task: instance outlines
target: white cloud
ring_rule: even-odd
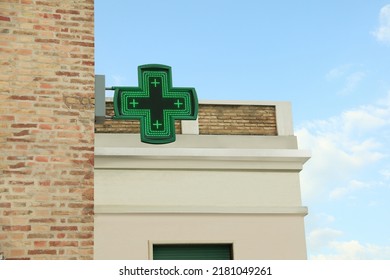
[[[320,254],[314,255],[310,257],[311,259],[324,260],[381,260],[390,259],[390,246],[381,246],[373,244],[361,244],[359,241],[353,240],[344,242],[333,241],[329,242],[329,247],[333,252],[326,254]]]
[[[352,110],[344,112],[342,116],[343,124],[348,132],[357,131],[361,132],[362,131],[364,132],[382,127],[388,122],[381,113],[377,108],[370,106],[362,107],[357,110]]]
[[[342,260],[355,259],[390,259],[390,247],[388,243],[384,245],[376,244],[380,240],[363,243],[359,239],[359,234],[354,234],[352,239],[341,240],[347,236],[348,225],[364,221],[354,216],[350,216],[348,223],[344,217],[343,232],[335,227],[335,220],[341,221],[337,216],[346,204],[355,206],[357,202],[360,210],[375,211],[374,209],[381,209],[377,216],[383,216],[382,220],[387,218],[388,208],[385,200],[388,195],[390,175],[390,168],[387,159],[390,155],[390,98],[390,91],[387,97],[370,104],[347,110],[331,118],[307,122],[296,131],[300,148],[312,150],[312,157],[301,172],[301,183],[303,202],[309,206],[315,204],[328,205],[331,210],[321,210],[332,213],[332,215],[314,212],[319,206],[313,207],[306,221],[309,259],[338,259]]]
[[[357,71],[359,72],[354,72],[349,74],[346,78],[344,87],[342,89],[338,94],[345,95],[349,94],[355,91],[360,83],[366,75],[364,72],[363,72]]]
[[[342,84],[341,90],[337,93],[341,95],[346,95],[351,93],[355,91],[358,87],[362,80],[365,78],[366,74],[364,71],[356,70],[360,66],[351,64],[346,64],[339,66],[332,69],[324,76],[328,82],[341,82]]]
[[[379,26],[372,34],[377,40],[381,42],[390,43],[390,4],[388,4],[381,8],[379,18],[380,23]]]
[[[320,251],[325,247],[327,247],[332,240],[343,235],[342,231],[330,228],[326,227],[328,228],[323,228],[315,229],[309,233],[307,240],[311,251]]]
[[[384,169],[380,171],[381,175],[383,176],[385,180],[390,180],[390,169]]]
[[[348,110],[337,116],[324,120],[311,121],[304,124],[296,133],[299,143],[300,148],[308,149],[312,151],[312,157],[306,165],[301,174],[303,200],[309,200],[315,197],[322,198],[326,196],[333,198],[339,198],[351,193],[359,189],[356,182],[362,182],[359,176],[364,175],[365,167],[371,167],[385,158],[388,157],[390,152],[388,147],[390,126],[390,102],[379,102],[372,105],[362,106],[354,109]],[[379,177],[382,168],[378,168],[377,172]]]
[[[346,64],[339,66],[332,69],[326,74],[326,79],[329,81],[337,80],[338,79],[346,76],[347,74],[353,66],[352,64]]]
[[[332,190],[329,195],[331,199],[339,199],[351,194],[352,193],[359,190],[364,189],[366,189],[370,187],[370,184],[356,180],[352,180],[347,186],[343,187],[339,187]]]
[[[341,238],[345,233],[341,231],[327,226],[322,228],[316,228],[309,233],[307,238],[309,250],[311,253],[308,257],[315,260],[371,260],[390,259],[390,246],[386,245],[380,245],[368,243],[364,244],[356,240],[342,241],[336,240]]]
[[[333,223],[336,219],[334,216],[324,213],[319,213],[317,216],[319,220],[320,220],[324,223],[329,224],[329,223]]]
[[[385,105],[390,106],[390,90],[387,95],[388,96],[386,96],[378,101],[378,104],[382,104]]]

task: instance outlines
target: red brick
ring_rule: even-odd
[[[32,234],[28,234],[27,238],[30,239],[49,239],[54,237],[54,234],[50,233],[30,233]]]
[[[25,192],[26,188],[24,187],[13,187],[12,190],[14,193],[20,193]]]
[[[3,211],[3,215],[6,216],[20,216],[29,215],[33,213],[33,211],[31,210],[5,210],[7,211]]]
[[[57,253],[57,251],[55,250],[28,250],[28,255],[56,255]]]
[[[82,61],[83,66],[84,65],[93,66],[95,65],[94,61]]]
[[[78,242],[76,241],[50,241],[49,244],[50,247],[76,247],[78,246]]]
[[[56,14],[42,13],[44,14],[39,14],[40,17],[44,18],[48,19],[46,18],[53,19],[61,19],[61,15],[60,14]]]
[[[19,123],[17,124],[12,124],[11,127],[14,128],[36,128],[37,126],[37,124],[32,124],[28,123],[28,124]]]
[[[15,169],[24,168],[26,166],[25,162],[20,162],[14,165],[10,165],[9,168],[11,169]]]
[[[15,119],[15,117],[14,116],[0,115],[0,121],[14,121]]]
[[[80,133],[71,132],[65,131],[61,131],[57,133],[57,137],[62,138],[72,138],[76,139],[81,138],[81,137]]]
[[[81,217],[69,218],[67,220],[68,223],[93,223],[94,219],[94,217],[90,216],[85,216]]]
[[[40,181],[39,184],[41,186],[50,186],[51,185],[51,181],[50,180],[46,180],[44,181]]]
[[[9,99],[16,100],[26,100],[35,101],[36,99],[36,97],[34,96],[29,96],[17,95],[13,95],[9,97],[11,98]]]
[[[7,257],[12,258],[17,258],[25,255],[25,250],[23,249],[15,249],[17,250],[13,249],[15,250],[11,250],[9,256]]]
[[[86,47],[94,47],[94,43],[87,42],[77,41],[73,41],[69,44],[74,45]]]
[[[85,215],[94,215],[94,208],[86,207],[88,208],[83,208],[82,210],[82,214]]]
[[[2,202],[4,203],[0,203],[0,208],[10,208],[11,207],[11,203],[7,202]]]
[[[95,236],[91,233],[70,233],[68,237],[68,238],[77,239],[89,239],[94,237]]]
[[[52,129],[52,125],[46,124],[41,124],[38,126],[40,129],[51,130]]]
[[[93,208],[93,204],[76,203],[75,203],[70,203],[69,202],[68,207],[73,208]]]
[[[56,11],[54,12],[61,14],[76,14],[76,15],[80,14],[80,11],[76,10],[72,10],[60,9],[56,9]]]
[[[40,162],[48,162],[49,160],[50,159],[46,156],[36,156],[35,159],[35,161]]]
[[[60,239],[65,238],[66,234],[64,233],[59,233],[58,235],[57,233],[57,238]]]
[[[67,162],[68,160],[68,158],[66,157],[51,157],[51,161],[54,162]]]
[[[57,27],[52,26],[48,25],[34,25],[34,30],[40,30],[55,31],[59,31],[59,28]]]
[[[52,211],[51,214],[53,216],[68,216],[72,214],[72,212],[67,210],[58,211],[58,210],[56,211]]]
[[[34,247],[38,248],[47,247],[47,241],[34,241]]]
[[[31,231],[31,226],[29,225],[23,225],[25,226],[19,225],[15,225],[13,226],[2,226],[3,231]]]
[[[55,7],[59,5],[57,1],[36,1],[36,5],[46,6]]]
[[[50,229],[52,231],[77,231],[78,229],[78,227],[76,226],[51,226]]]
[[[40,88],[49,89],[53,88],[55,86],[51,85],[53,84],[41,83]]]
[[[35,41],[37,43],[52,44],[59,44],[60,42],[60,40],[56,39],[48,39],[36,38]]]
[[[89,151],[93,152],[94,151],[94,147],[88,146],[71,146],[70,149],[80,151]]]
[[[52,218],[41,218],[37,219],[30,219],[29,222],[32,223],[55,223],[56,221],[56,219]]]
[[[67,116],[79,116],[80,114],[79,112],[63,111],[54,111],[55,116],[56,115]]]
[[[17,54],[22,55],[30,55],[32,54],[32,50],[30,49],[19,49],[18,51],[17,49]],[[33,34],[27,34],[30,35],[35,35]],[[26,34],[25,34],[23,35],[28,35]],[[30,79],[30,78],[31,77],[27,78]]]
[[[91,21],[91,18],[89,17],[82,17],[78,16],[80,17],[71,17],[71,20],[79,22],[81,21],[85,22],[86,21]]]
[[[94,41],[94,36],[82,36],[83,41],[84,40],[87,40]],[[88,58],[87,56],[86,58]]]
[[[88,232],[93,232],[94,230],[94,226],[82,226],[81,230],[85,232],[85,231]]]
[[[25,136],[30,134],[30,131],[28,130],[23,130],[19,132],[12,134],[16,137]]]
[[[1,16],[0,17],[0,21],[10,21],[10,18],[9,17]]]
[[[21,160],[25,161],[33,159],[33,157],[27,156],[7,156],[7,158],[6,159],[10,161]]]
[[[59,76],[75,77],[80,75],[80,73],[78,72],[62,71],[57,71],[55,74]]]
[[[7,141],[10,142],[33,142],[33,139],[23,138],[7,138]]]
[[[76,186],[80,185],[80,182],[78,181],[54,181],[53,185],[56,186]]]
[[[0,240],[6,240],[8,237],[8,233],[0,233]]]
[[[83,246],[92,246],[93,248],[94,244],[94,241],[92,240],[84,240],[86,241],[81,241],[80,245]]]
[[[89,189],[85,190],[82,194],[82,196],[83,200],[92,201],[94,201],[94,190],[92,189]]]

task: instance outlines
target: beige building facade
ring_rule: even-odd
[[[304,218],[308,211],[302,204],[299,177],[299,173],[310,156],[307,151],[297,150],[297,138],[293,134],[291,105],[287,102],[200,101],[199,117],[197,121],[183,121],[176,125],[179,131],[176,142],[165,145],[153,145],[141,143],[138,134],[132,133],[136,128],[135,124],[112,121],[96,127],[95,146],[95,259],[154,259],[154,248],[163,244],[177,245],[224,244],[231,246],[231,259],[306,259],[306,249],[304,229]],[[108,113],[111,106],[108,101]]]

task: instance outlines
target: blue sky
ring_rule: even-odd
[[[194,86],[200,99],[225,100],[275,100],[292,101],[295,131],[301,148],[311,150],[313,156],[301,174],[303,202],[309,207],[310,215],[305,218],[309,259],[390,259],[390,147],[390,6],[390,1],[345,0],[255,1],[188,0],[112,1],[95,0],[96,73],[106,75],[106,86],[137,85],[137,66],[150,63],[166,64],[172,66],[174,86]]]

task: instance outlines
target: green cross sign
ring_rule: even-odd
[[[163,65],[153,64],[155,65],[142,65],[138,67],[138,73],[139,87],[112,87],[115,91],[114,98],[114,103],[115,119],[133,119],[140,120],[141,130],[141,141],[146,143],[155,144],[162,144],[174,142],[176,138],[175,133],[175,120],[196,120],[198,111],[198,104],[196,92],[194,88],[172,88],[171,67]]]

